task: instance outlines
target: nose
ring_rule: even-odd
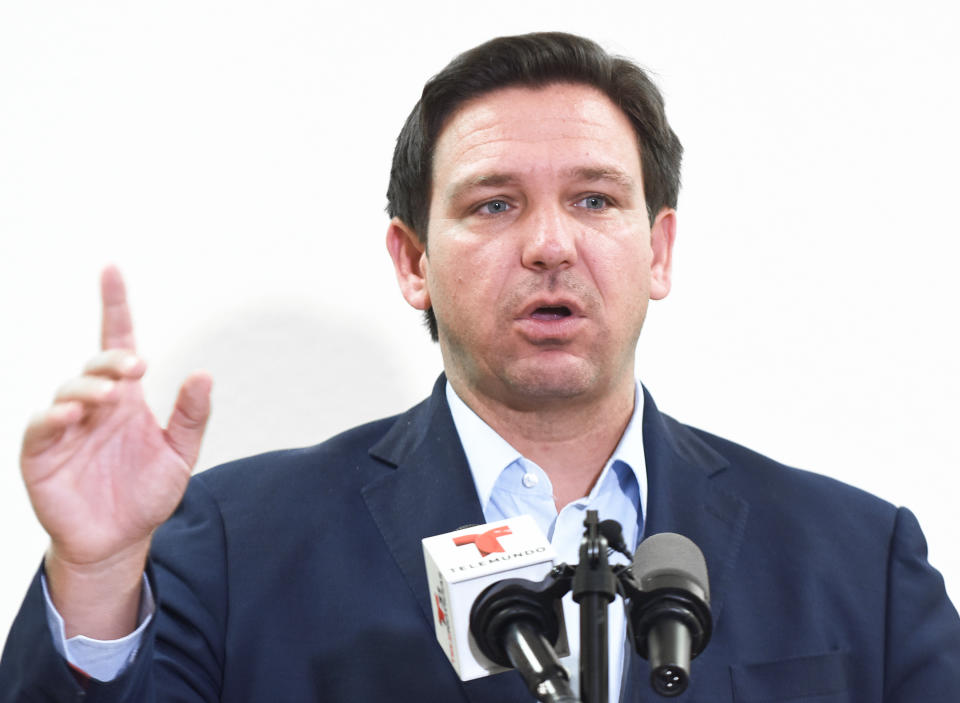
[[[577,222],[560,208],[545,208],[532,214],[523,225],[522,262],[524,267],[536,270],[551,270],[569,268],[577,262]]]

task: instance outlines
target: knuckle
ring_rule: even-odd
[[[87,364],[84,370],[85,374],[90,375],[118,375],[125,369],[127,365],[131,365],[130,360],[132,355],[123,350],[113,349],[101,352],[94,356]]]
[[[179,414],[180,425],[186,429],[193,430],[203,427],[206,421],[206,415],[194,408],[181,408]]]

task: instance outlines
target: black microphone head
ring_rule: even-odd
[[[675,533],[660,533],[647,538],[637,547],[631,569],[638,591],[632,595],[629,606],[631,628],[638,653],[649,660],[651,669],[651,683],[655,691],[662,696],[677,696],[687,689],[689,681],[690,661],[701,653],[711,637],[712,621],[709,606],[709,586],[705,560],[699,548],[688,538]]]
[[[678,588],[689,591],[709,605],[709,584],[705,559],[701,551],[694,542],[682,535],[674,533],[659,533],[644,539],[635,552],[632,567],[633,574],[641,590],[649,592],[665,588]]]
[[[607,519],[599,522],[599,531],[606,539],[610,548],[627,556],[631,557],[623,537],[622,525],[615,520],[611,519]]]

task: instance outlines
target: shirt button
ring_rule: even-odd
[[[523,475],[522,480],[522,484],[527,488],[533,488],[538,484],[539,480],[538,476],[536,474],[527,472]]]

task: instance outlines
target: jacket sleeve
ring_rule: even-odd
[[[884,697],[885,703],[914,703],[918,701],[960,701],[960,617],[946,593],[943,578],[927,561],[927,545],[917,520],[909,510],[901,508],[898,512],[891,543],[888,565]]]
[[[194,479],[176,513],[154,535],[147,571],[157,604],[157,613],[144,632],[141,647],[127,669],[113,681],[102,683],[74,669],[56,652],[47,622],[39,572],[35,577],[9,635],[0,665],[0,703],[77,701],[87,703],[154,703],[158,701],[193,701],[205,703],[219,702],[227,612],[226,555],[223,528],[218,507],[201,482]]]

